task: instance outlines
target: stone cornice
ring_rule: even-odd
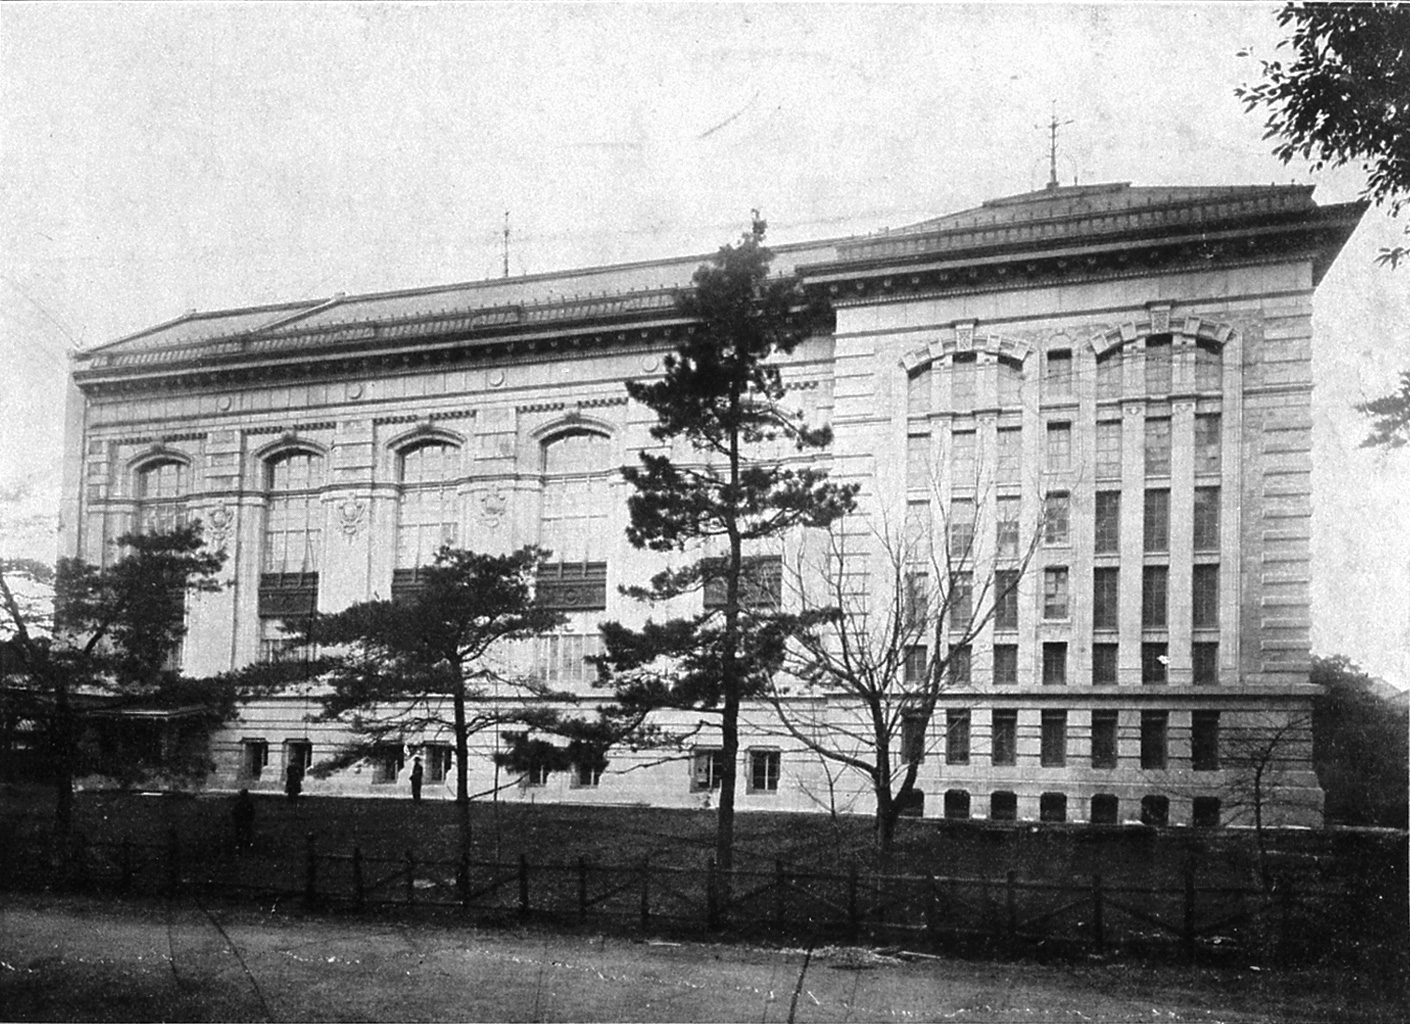
[[[1312,260],[1315,283],[1333,260],[1367,207],[1360,202],[1253,215],[1228,221],[1161,220],[1142,210],[1064,221],[1060,233],[1049,223],[945,231],[879,238],[852,250],[853,258],[799,267],[806,285],[825,288],[833,304],[840,307],[902,301],[935,296],[1020,289],[1284,261],[1299,258]],[[1087,221],[1119,226],[1119,230],[1083,229]]]

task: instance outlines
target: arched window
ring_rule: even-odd
[[[576,429],[554,435],[544,441],[541,452],[543,476],[539,544],[551,552],[551,564],[545,567],[538,581],[538,600],[565,613],[567,620],[562,630],[536,638],[533,655],[535,676],[546,684],[565,689],[587,689],[596,678],[596,668],[588,659],[601,651],[596,614],[606,609],[607,551],[612,539],[607,528],[609,487],[613,475],[611,439],[600,432]]]
[[[558,434],[546,441],[542,447],[543,501],[540,528],[540,545],[550,550],[554,560],[564,562],[589,562],[603,559],[609,539],[606,534],[608,490],[611,479],[611,447],[609,438],[599,433],[579,430]]]
[[[263,464],[266,507],[259,599],[261,661],[275,661],[300,655],[280,624],[310,616],[316,609],[322,533],[322,506],[319,491],[323,485],[324,467],[322,456],[304,449],[290,449],[274,455]]]
[[[437,551],[444,545],[458,545],[460,515],[457,489],[451,481],[458,476],[460,449],[445,441],[427,441],[400,452],[397,460],[399,491],[396,569],[410,571],[433,562]]]
[[[188,468],[185,463],[174,459],[164,459],[144,464],[136,471],[135,492],[137,500],[136,531],[142,533],[169,532],[185,522],[184,499],[188,491]]]
[[[312,574],[318,572],[321,550],[322,510],[319,492],[323,485],[323,457],[311,451],[296,449],[275,456],[266,463],[267,514],[264,535],[263,573]]]

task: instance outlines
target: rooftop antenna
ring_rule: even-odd
[[[1048,128],[1050,135],[1050,177],[1046,186],[1046,190],[1056,190],[1059,186],[1056,165],[1056,146],[1058,130],[1061,127],[1075,123],[1073,119],[1059,122],[1056,116],[1056,101],[1052,100],[1052,115],[1049,124],[1035,126],[1035,128]]]
[[[503,240],[503,278],[509,278],[509,242],[510,234],[509,211],[505,211],[504,217]]]

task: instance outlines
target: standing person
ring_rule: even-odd
[[[255,807],[248,789],[242,789],[237,796],[231,812],[235,835],[235,846],[237,851],[249,850],[253,845],[254,832]]]
[[[421,759],[418,755],[414,760],[412,769],[410,775],[410,782],[413,802],[420,802],[422,789],[423,775],[423,768]]]
[[[304,775],[304,766],[300,757],[296,757],[290,761],[287,769],[285,790],[287,798],[294,801],[299,797],[302,787],[302,782]]]

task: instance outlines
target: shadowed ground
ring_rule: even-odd
[[[855,1021],[895,1019],[981,1021],[1303,1021],[1404,1019],[1405,1006],[1366,994],[1364,979],[1252,970],[1159,967],[1092,961],[1079,964],[990,963],[928,957],[909,960],[862,949],[830,947],[814,951],[804,970],[805,951],[750,946],[659,942],[534,931],[490,931],[424,923],[293,917],[193,904],[127,903],[100,899],[11,896],[0,910],[0,1010],[6,1020],[460,1020],[786,1021]]]

